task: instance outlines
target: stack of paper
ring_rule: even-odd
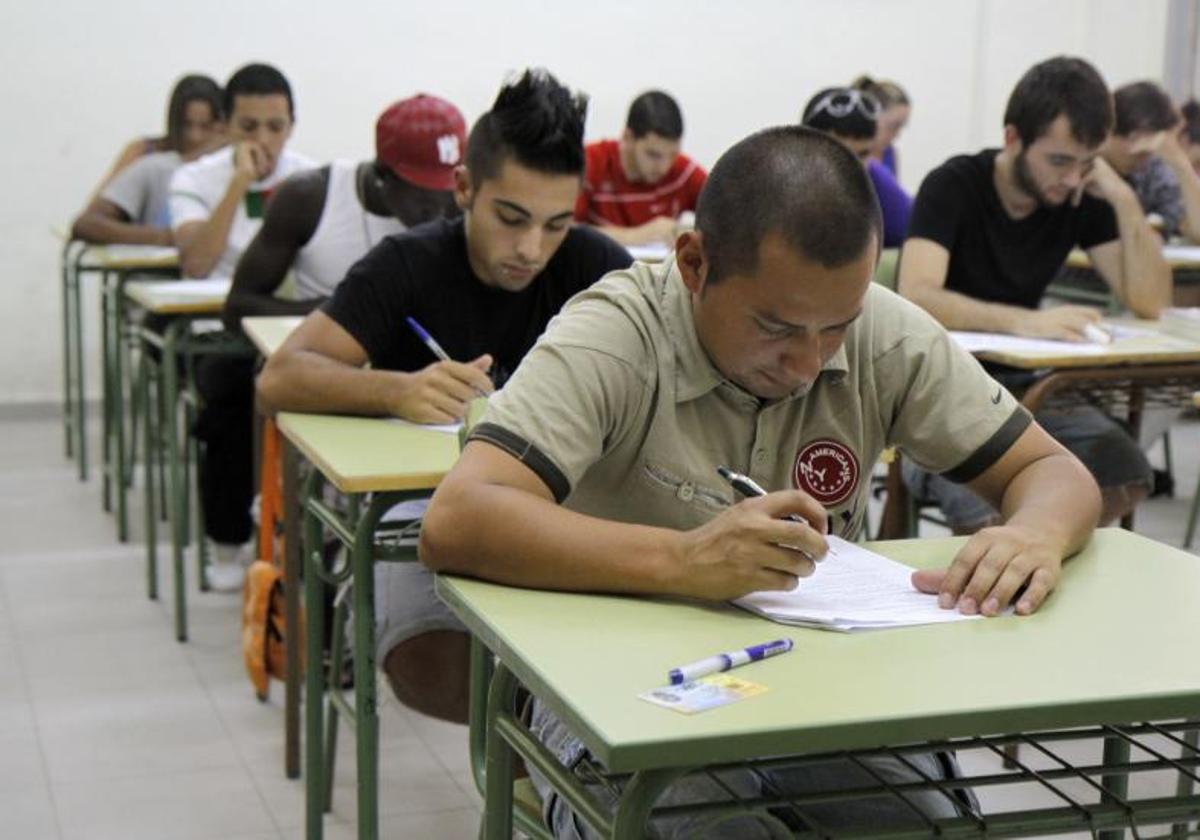
[[[1200,342],[1200,307],[1191,307],[1189,308],[1168,308],[1162,312],[1160,324],[1163,330],[1177,337]]]
[[[938,606],[936,596],[917,592],[910,581],[913,569],[839,538],[827,537],[832,552],[818,564],[812,576],[800,580],[798,587],[790,592],[767,591],[754,593],[734,601],[735,605],[779,623],[837,631],[880,629],[976,619],[981,616],[965,616],[954,610],[944,610]]]
[[[951,331],[950,336],[961,347],[971,353],[990,351],[997,352],[1032,353],[1040,355],[1075,355],[1086,356],[1105,353],[1106,346],[1089,342],[1073,342],[1045,339],[1037,339],[998,333],[958,331]]]

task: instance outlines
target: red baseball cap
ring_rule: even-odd
[[[462,114],[453,104],[434,96],[419,94],[392,104],[379,117],[376,124],[376,157],[398,176],[420,187],[435,190],[451,190],[454,186],[453,170],[463,161],[466,144],[466,126]]]

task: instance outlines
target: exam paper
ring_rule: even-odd
[[[416,423],[400,418],[387,418],[388,422],[404,425],[428,431],[457,435],[463,427],[463,421],[446,424],[422,424]]]
[[[964,349],[972,353],[987,351],[1032,353],[1050,355],[1072,355],[1087,356],[1105,353],[1106,346],[1089,342],[1081,343],[1044,339],[1036,339],[997,333],[979,332],[949,331],[952,339]]]
[[[179,298],[194,297],[205,299],[219,295],[228,295],[232,282],[231,278],[209,278],[205,279],[165,280],[162,287],[173,297]]]
[[[913,569],[835,536],[829,536],[826,541],[837,556],[829,555],[818,564],[813,575],[800,580],[797,588],[789,592],[769,591],[753,593],[732,602],[737,606],[779,623],[842,631],[898,627],[978,619],[979,615],[965,616],[954,610],[943,610],[937,604],[936,596],[919,592],[913,588],[910,578]]]
[[[632,257],[636,260],[647,262],[663,262],[672,251],[671,247],[662,243],[653,243],[649,244],[629,246],[627,249]]]
[[[1200,246],[1192,245],[1166,245],[1163,249],[1163,256],[1169,262],[1200,262]]]

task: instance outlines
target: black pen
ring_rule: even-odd
[[[731,486],[738,493],[747,498],[763,496],[767,495],[767,491],[759,485],[750,477],[732,470],[724,466],[717,466],[717,471]],[[802,517],[794,514],[790,514],[782,518],[803,524],[811,528],[812,524]],[[817,559],[807,552],[797,547],[787,546],[791,548],[796,548],[809,559],[815,561]],[[836,556],[836,552],[830,546],[827,553]]]

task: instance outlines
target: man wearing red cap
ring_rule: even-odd
[[[396,102],[384,111],[376,123],[376,160],[357,162],[342,160],[294,175],[278,187],[266,209],[262,226],[239,260],[222,318],[228,330],[238,333],[242,317],[258,315],[295,315],[308,313],[329,296],[353,264],[386,236],[434,219],[457,213],[453,200],[454,171],[465,149],[465,120],[454,104],[423,94]],[[254,489],[252,444],[249,433],[253,408],[253,359],[215,359],[197,372],[205,397],[206,482],[202,491],[207,521],[227,522],[214,537],[232,532],[249,540],[252,529],[249,511]],[[216,551],[209,569],[209,584],[220,592],[240,588],[248,552]],[[295,275],[295,297],[287,300],[275,296],[290,269]]]
[[[243,316],[307,314],[329,296],[353,264],[386,236],[431,220],[458,214],[453,201],[454,172],[466,149],[466,128],[463,116],[451,102],[422,94],[394,103],[382,113],[376,124],[376,159],[370,162],[339,161],[297,175],[281,185],[265,216],[263,226],[239,261],[223,317],[228,330],[238,330]],[[290,268],[296,274],[296,300],[285,300],[274,296]]]

